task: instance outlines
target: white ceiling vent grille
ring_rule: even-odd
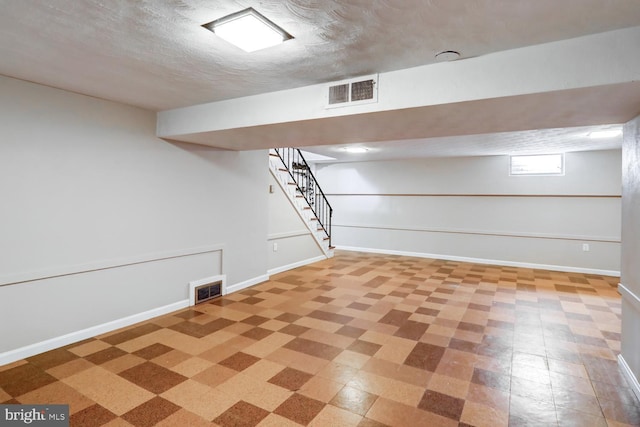
[[[377,102],[378,94],[377,85],[378,75],[372,75],[329,84],[327,91],[327,97],[326,108],[332,108],[372,103]]]

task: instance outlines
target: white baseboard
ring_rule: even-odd
[[[224,295],[236,292],[255,285],[269,280],[270,277],[268,273],[264,275],[258,276],[254,278],[226,287]]]
[[[640,298],[624,285],[620,282],[618,285],[618,290],[620,293],[623,300],[632,305],[634,309],[640,312]]]
[[[626,378],[637,398],[640,400],[640,384],[638,380],[630,368],[621,354],[618,354],[618,362],[624,377]]]
[[[5,352],[0,354],[0,366],[10,363],[83,340],[128,326],[185,308],[189,306],[188,299],[167,305],[98,325],[50,339]]]
[[[268,270],[268,275],[274,275],[286,271],[303,266],[320,261],[327,259],[327,256],[319,256],[311,258],[283,266],[278,267]]]
[[[482,264],[486,264],[515,267],[526,268],[539,269],[555,271],[580,273],[619,277],[620,271],[593,269],[577,267],[530,263],[487,259],[447,255],[416,252],[390,250],[373,248],[366,248],[346,246],[336,246],[336,249],[340,250],[397,255],[424,258],[429,258]]]

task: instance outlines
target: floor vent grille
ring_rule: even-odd
[[[203,278],[189,282],[188,288],[189,306],[193,306],[226,294],[226,275],[222,274],[220,275],[216,275]]]
[[[222,280],[215,282],[206,284],[195,287],[194,291],[195,293],[195,304],[199,304],[220,296],[222,295]]]

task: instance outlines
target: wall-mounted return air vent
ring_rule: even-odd
[[[224,287],[226,276],[222,275],[219,275],[195,281],[189,283],[189,298],[190,306],[202,303],[223,295],[224,293]]]
[[[209,284],[202,285],[195,288],[195,304],[199,304],[220,296],[221,296],[222,292],[222,281],[217,281],[217,282]]]
[[[332,108],[357,105],[377,102],[378,96],[378,75],[361,77],[338,82],[329,83],[327,90],[326,108]]]

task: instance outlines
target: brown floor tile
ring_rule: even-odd
[[[14,397],[16,397],[57,381],[54,377],[45,372],[41,369],[32,364],[22,364],[11,369],[0,372],[0,387],[7,393]]]
[[[418,341],[430,326],[426,323],[418,322],[410,320],[407,320],[396,332],[394,335],[400,337]]]
[[[418,408],[455,420],[460,420],[464,406],[464,400],[430,390],[426,390],[418,406]]]
[[[98,427],[103,425],[116,418],[116,415],[99,405],[95,404],[70,416],[70,425],[74,426],[91,427]]]
[[[290,324],[286,326],[279,330],[279,332],[284,333],[290,335],[297,336],[301,335],[310,330],[311,329],[306,327],[298,325]]]
[[[386,315],[379,320],[380,323],[387,324],[395,326],[400,327],[408,320],[412,313],[393,309],[389,311]]]
[[[324,408],[325,403],[312,399],[300,394],[294,393],[291,397],[281,404],[274,412],[275,413],[303,425],[309,424],[313,419]]]
[[[145,359],[150,360],[163,355],[173,350],[172,348],[160,343],[156,343],[149,346],[143,348],[132,353],[137,356]]]
[[[128,353],[116,347],[110,347],[105,349],[89,355],[85,357],[85,359],[96,365],[99,365],[113,360],[122,356],[126,355]]]
[[[215,419],[213,421],[223,427],[252,427],[258,425],[269,413],[269,412],[241,400]]]
[[[60,365],[69,362],[78,358],[78,356],[63,348],[61,349],[52,350],[29,358],[26,360],[44,370],[46,370]]]
[[[221,361],[220,365],[233,369],[237,371],[241,371],[256,363],[259,359],[256,357],[242,352],[238,352]]]
[[[325,344],[301,338],[296,338],[289,342],[284,346],[285,348],[303,353],[316,357],[329,360],[332,360],[342,352],[342,349]]]
[[[160,397],[156,397],[122,415],[122,418],[131,424],[137,427],[150,427],[154,426],[174,413],[181,409],[180,407]]]
[[[120,373],[120,376],[137,385],[156,394],[162,393],[188,379],[183,376],[151,362],[146,362],[136,366]]]
[[[286,368],[267,381],[274,384],[292,391],[297,391],[307,382],[313,377],[313,375],[294,369],[290,368]]]
[[[349,347],[347,347],[348,350],[371,356],[375,355],[378,350],[382,347],[381,345],[358,339],[352,343]]]
[[[441,359],[445,352],[445,348],[420,342],[419,341],[403,363],[407,365],[432,372],[435,371]]]
[[[110,344],[114,346],[150,333],[162,328],[154,324],[150,323],[144,323],[144,324],[124,330],[125,331],[108,334],[100,337],[101,340]]]
[[[18,401],[23,404],[65,404],[69,405],[69,413],[73,414],[88,407],[96,403],[71,387],[58,381],[36,389],[17,398]]]
[[[345,325],[338,330],[337,329],[336,334],[343,335],[352,338],[358,338],[362,336],[366,331],[365,329],[358,328],[351,326]]]

